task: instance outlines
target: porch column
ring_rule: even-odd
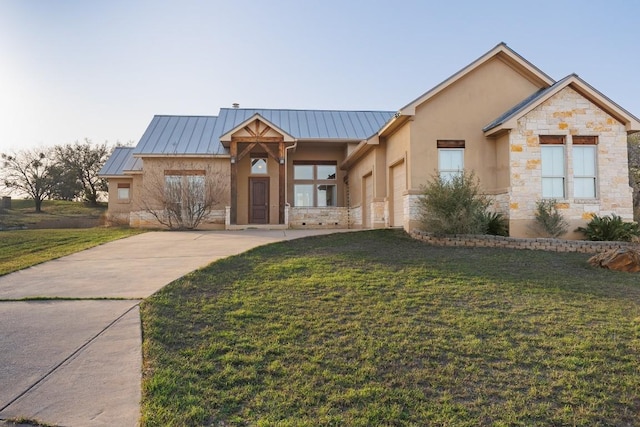
[[[286,189],[285,176],[285,170],[286,166],[285,161],[285,148],[284,141],[280,141],[278,144],[279,180],[279,224],[285,224],[285,193]]]
[[[237,155],[237,142],[232,139],[230,146],[230,153],[231,157],[230,160],[230,223],[234,225],[237,224],[237,171],[238,167],[237,162],[238,162]]]

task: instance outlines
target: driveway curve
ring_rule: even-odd
[[[150,232],[109,243],[81,252],[0,277],[0,404],[0,420],[22,418],[59,426],[136,426],[139,418],[141,367],[141,326],[138,306],[140,301],[174,280],[215,260],[240,253],[263,244],[346,230],[244,230],[232,231]]]

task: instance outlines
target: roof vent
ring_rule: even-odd
[[[238,109],[240,105],[239,103],[233,103],[232,106],[234,109]]]

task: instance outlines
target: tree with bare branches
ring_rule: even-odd
[[[76,182],[83,196],[84,201],[93,206],[98,205],[98,200],[99,192],[107,190],[106,180],[97,175],[109,156],[112,150],[111,146],[106,142],[99,144],[93,144],[90,140],[85,138],[83,144],[77,141],[73,144],[58,145],[54,147],[55,158],[60,168],[70,176],[71,180]]]
[[[55,162],[52,150],[48,148],[24,150],[12,154],[2,153],[0,156],[2,167],[0,172],[4,186],[12,192],[21,193],[33,199],[35,204],[35,211],[38,213],[42,212],[42,204],[43,200],[50,198],[55,190],[57,185],[60,171]]]
[[[186,165],[182,164],[180,170],[176,170],[170,166],[164,171],[154,169],[146,173],[143,179],[141,202],[141,209],[155,218],[157,222],[171,229],[196,229],[209,215],[215,209],[222,209],[228,197],[228,175],[213,166],[209,166],[203,170],[184,169]]]

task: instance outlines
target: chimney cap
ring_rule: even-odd
[[[233,103],[232,106],[232,108],[237,109],[239,108],[240,104],[238,103]]]

